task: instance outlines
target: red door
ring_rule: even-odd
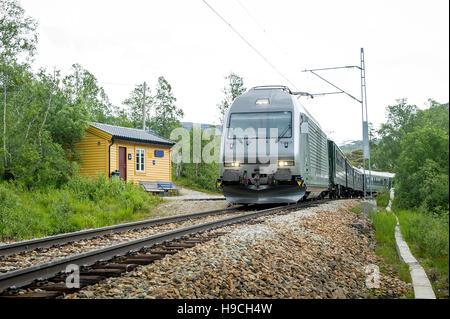
[[[124,147],[119,147],[119,162],[120,178],[126,181],[127,177],[126,168],[127,170],[126,161],[127,163],[126,152],[126,148]]]

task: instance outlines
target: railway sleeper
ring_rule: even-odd
[[[175,243],[166,245],[167,248],[174,248],[172,247],[180,248],[178,247],[187,248],[191,248],[195,246],[195,243],[179,242],[181,243]]]
[[[106,278],[104,276],[92,275],[80,275],[79,280],[80,280],[80,284],[89,284],[98,282]],[[59,275],[48,279],[49,282],[59,283],[63,282],[64,283],[66,281],[67,275]]]
[[[202,238],[203,242],[210,241],[208,240],[214,239],[220,236],[206,236],[208,237],[204,237]]]
[[[110,269],[120,269],[124,271],[124,272],[128,272],[133,270],[138,266],[137,264],[128,262],[128,260],[124,260],[127,262],[125,263],[113,263],[99,266],[99,268]]]
[[[195,244],[193,245],[200,243],[202,243],[208,240],[203,240],[197,239],[195,240],[186,240],[185,243],[190,244]]]
[[[33,289],[40,289],[46,291],[56,291],[66,293],[71,293],[78,290],[83,288],[89,285],[89,284],[85,282],[83,283],[80,282],[80,284],[79,288],[70,288],[64,283],[50,283],[42,286],[32,287],[30,288]]]
[[[177,253],[179,251],[177,250],[166,250],[160,249],[162,250],[157,249],[159,250],[150,250],[150,253],[153,254],[159,255],[164,254],[162,255],[170,254],[172,255]]]
[[[161,249],[166,250],[181,250],[185,249],[185,247],[177,246],[173,245],[175,246],[170,246],[164,245],[166,246],[161,247]]]
[[[92,284],[98,282],[105,279],[105,276],[93,275],[80,275],[79,279],[80,281],[80,285],[81,283]]]
[[[155,259],[130,259],[126,261],[139,265],[147,265],[155,261]]]
[[[158,260],[163,258],[166,256],[163,254],[139,254],[137,255],[129,256],[127,260],[130,259],[143,259],[154,260]]]
[[[80,275],[98,275],[107,277],[118,276],[125,272],[123,269],[111,268],[99,268],[97,269],[90,269],[86,271],[81,272]]]
[[[179,250],[177,251],[183,250],[187,248],[190,248],[194,246],[187,247],[185,246],[166,246],[168,247],[163,247],[171,250],[173,249],[174,250]]]
[[[1,295],[0,298],[13,299],[53,299],[61,295],[61,293],[57,291],[40,291],[38,292],[33,292],[20,294],[8,295]]]

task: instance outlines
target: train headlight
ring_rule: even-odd
[[[228,162],[224,163],[224,166],[227,167],[239,167],[240,165],[241,164],[237,161],[233,162]]]
[[[295,162],[293,161],[289,161],[282,160],[278,161],[278,166],[281,167],[290,166],[294,166],[295,164]]]
[[[255,103],[257,104],[255,105],[268,105],[270,104],[270,100],[267,98],[259,98],[261,99],[257,99]]]

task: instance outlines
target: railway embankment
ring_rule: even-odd
[[[146,266],[141,266],[121,277],[111,278],[67,296],[65,298],[368,298],[375,297],[400,298],[411,291],[411,285],[400,280],[394,273],[372,271],[381,268],[385,268],[383,259],[375,254],[374,249],[376,245],[373,226],[364,214],[354,214],[350,209],[359,203],[353,199],[329,202],[295,211],[288,214],[262,217],[246,224],[230,226],[218,230],[227,234],[190,248],[182,250]]]

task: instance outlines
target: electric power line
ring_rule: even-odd
[[[238,4],[254,22],[262,31],[265,35],[277,48],[280,52],[286,56],[288,56],[288,55],[285,50],[282,50],[280,44],[270,36],[269,35],[266,30],[251,13],[242,3],[240,0],[235,0]]]
[[[282,73],[261,53],[242,35],[226,20],[207,2],[204,0],[202,0],[217,16],[235,32],[248,46],[252,49],[270,66],[283,78],[289,83],[297,90],[299,89]]]
[[[241,2],[242,1],[237,0],[236,1],[243,10],[246,11],[247,14],[255,23],[265,34],[266,32],[266,31],[263,27],[250,12]]]

